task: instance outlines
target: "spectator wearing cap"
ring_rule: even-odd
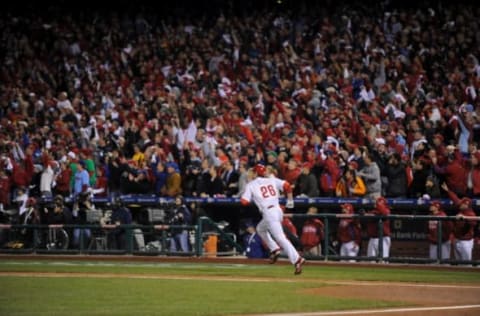
[[[364,182],[362,178],[356,175],[356,170],[349,168],[347,168],[342,176],[338,182],[336,188],[336,197],[362,197],[366,194],[367,190]]]
[[[342,204],[341,207],[342,216],[339,222],[337,233],[337,237],[340,244],[340,256],[345,257],[354,257],[358,256],[360,246],[361,242],[361,226],[359,220],[350,216],[354,214],[354,209],[352,204],[348,203],[346,204]],[[350,259],[351,263],[355,261],[354,259]]]
[[[440,221],[432,219],[428,221],[428,239],[430,244],[429,249],[429,255],[430,259],[448,259],[450,258],[451,248],[450,236],[452,232],[453,228],[453,223],[450,221],[441,221],[442,234],[440,238],[441,238],[441,245],[438,244],[438,237],[439,232],[438,229]],[[445,217],[446,213],[442,210],[440,201],[432,201],[429,207],[430,215],[440,217]],[[440,247],[440,258],[438,256],[438,247]]]
[[[166,170],[167,174],[166,183],[161,193],[164,196],[170,197],[174,197],[182,193],[182,178],[179,172],[178,165],[174,162],[166,162]]]
[[[453,234],[455,238],[454,247],[455,259],[468,261],[472,260],[472,254],[474,243],[474,231],[477,221],[467,217],[475,217],[476,215],[472,208],[472,201],[470,198],[466,197],[460,199],[455,192],[451,191],[447,184],[443,182],[442,187],[447,193],[449,197],[453,202],[458,211],[453,229]]]
[[[391,234],[390,221],[389,219],[384,219],[382,227],[382,239],[379,238],[378,218],[374,220],[367,220],[367,235],[369,239],[368,243],[367,254],[368,257],[377,257],[388,258],[390,253],[391,240],[390,237]],[[387,204],[387,200],[383,197],[379,196],[375,201],[375,208],[364,215],[373,215],[382,216],[390,215],[391,212]],[[382,252],[380,255],[379,243],[382,243]]]
[[[386,196],[396,198],[403,198],[407,197],[407,191],[408,187],[407,178],[406,168],[405,164],[401,160],[400,154],[394,153],[389,156],[388,163],[385,167],[385,176],[387,177],[387,181]]]
[[[369,153],[365,153],[364,157],[364,161],[365,165],[357,174],[359,176],[364,180],[367,190],[366,198],[367,197],[371,199],[376,199],[381,196],[382,189],[382,185],[380,175],[380,170],[377,164],[373,159],[373,156]]]
[[[320,196],[319,188],[317,179],[315,175],[311,171],[313,165],[309,162],[304,162],[302,165],[302,172],[299,177],[298,177],[294,187],[294,192],[296,196],[305,197],[316,197]]]

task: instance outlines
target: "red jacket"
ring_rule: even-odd
[[[70,180],[72,172],[70,168],[68,166],[67,168],[62,170],[56,179],[56,192],[63,194],[64,193],[68,193],[70,190]]]
[[[470,240],[474,238],[474,229],[476,225],[477,222],[474,220],[460,219],[455,221],[454,229],[453,232],[456,239],[463,240]],[[476,216],[476,215],[471,208],[458,212],[457,216]]]
[[[359,224],[357,220],[350,218],[345,218],[347,219],[342,219],[340,220],[338,228],[337,233],[338,240],[342,243],[346,243],[351,241],[355,241],[358,245],[361,241],[361,229]]]
[[[438,238],[438,225],[439,221],[434,220],[430,220],[428,223],[428,240],[433,244],[437,244]],[[453,223],[450,221],[442,221],[442,242],[448,241],[452,232],[453,228]],[[442,211],[440,211],[435,215],[440,217],[444,217],[447,215]]]
[[[320,176],[320,186],[323,192],[330,192],[335,191],[338,180],[340,178],[341,172],[335,160],[329,157],[320,164],[325,168]]]
[[[445,175],[445,181],[450,189],[458,194],[465,195],[467,188],[467,178],[468,174],[466,169],[461,163],[458,159],[456,159],[449,163],[443,168],[441,168],[436,165],[435,168],[435,172]]]
[[[307,249],[309,249],[316,246],[320,243],[324,236],[324,224],[320,219],[316,218],[307,219],[303,225],[300,240],[303,246]]]
[[[34,170],[33,161],[31,155],[27,155],[25,158],[24,162],[22,163],[13,162],[13,166],[12,177],[13,182],[17,187],[21,187],[21,186],[25,187],[29,185],[30,185],[33,176]]]
[[[2,203],[4,207],[9,205],[10,204],[11,182],[9,177],[5,176],[1,176],[0,179],[0,203]]]
[[[474,229],[477,223],[475,220],[465,219],[457,219],[454,224],[453,233],[456,239],[463,240],[470,240],[474,238]],[[476,216],[475,212],[469,207],[469,208],[463,210],[459,210],[456,216],[472,216],[472,217]],[[456,206],[460,205],[462,201],[454,192],[448,190],[448,194],[450,198]]]
[[[479,197],[480,195],[480,165],[472,170],[472,174],[473,190],[473,195]]]
[[[367,223],[367,234],[369,238],[378,238],[378,220],[369,220]],[[390,215],[390,210],[387,206],[381,205],[370,212],[369,213],[369,214],[374,215]],[[383,222],[383,235],[384,237],[389,236],[391,235],[390,222],[390,220],[386,219]]]

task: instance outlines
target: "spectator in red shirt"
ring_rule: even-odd
[[[447,155],[447,162],[445,166],[438,166],[436,158],[433,158],[434,169],[437,174],[444,175],[446,183],[450,189],[452,191],[459,196],[462,197],[466,196],[467,192],[467,172],[464,166],[461,161],[460,155],[450,148],[447,148],[449,151]]]

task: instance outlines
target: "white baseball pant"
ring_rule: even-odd
[[[359,251],[359,247],[355,241],[349,241],[351,242],[343,243],[341,244],[340,251],[340,256],[345,257],[355,257],[357,256]],[[350,260],[352,262],[356,260]]]
[[[456,240],[455,243],[454,247],[455,257],[457,260],[472,260],[472,253],[474,242],[473,244],[474,239],[469,239],[471,240]]]
[[[450,241],[446,241],[441,244],[441,258],[439,259],[450,259],[451,245]],[[429,253],[430,260],[431,259],[438,259],[437,252],[437,244],[430,244]]]
[[[372,257],[377,257],[379,254],[379,238],[370,238],[368,243],[367,252],[367,256]],[[385,236],[387,237],[383,237],[383,245],[382,243],[383,249],[383,253],[382,257],[385,258],[389,257],[390,248],[391,242],[391,240],[389,236]]]
[[[256,228],[258,233],[262,239],[267,245],[270,251],[271,252],[277,249],[281,248],[285,252],[289,259],[292,264],[296,263],[300,257],[298,253],[291,243],[284,234],[281,222],[283,218],[283,213],[280,207],[273,207],[262,212],[262,220],[258,224]]]

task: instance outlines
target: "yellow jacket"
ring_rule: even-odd
[[[358,176],[355,177],[355,182],[353,182],[349,184],[343,179],[338,182],[336,188],[336,195],[340,197],[345,197],[362,196],[366,194],[366,187],[364,181]]]

